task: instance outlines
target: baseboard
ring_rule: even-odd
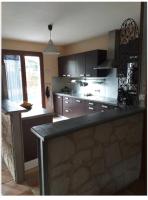
[[[36,159],[29,161],[25,162],[24,165],[25,171],[36,167],[38,166],[38,159],[36,157]]]

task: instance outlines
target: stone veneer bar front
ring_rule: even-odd
[[[40,181],[40,193],[43,195],[101,195],[114,194],[127,186],[134,181],[139,178],[141,167],[142,140],[143,130],[143,113],[144,109],[139,107],[129,107],[124,109],[113,111],[109,111],[105,113],[96,113],[85,116],[51,124],[46,124],[34,127],[30,130],[38,137],[39,153]]]
[[[18,183],[20,183],[24,181],[24,159],[23,142],[23,138],[21,122],[21,113],[23,112],[27,112],[27,110],[26,109],[7,99],[6,99],[2,101],[2,157],[12,176],[14,180]]]

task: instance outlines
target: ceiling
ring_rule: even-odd
[[[135,19],[139,26],[140,20],[140,2],[2,2],[2,37],[12,39],[23,40],[46,43],[49,39],[49,35],[48,24],[52,23],[53,25],[52,38],[55,43],[59,45],[64,45],[76,42],[101,35],[111,30],[115,29],[119,29],[124,19],[131,17]]]

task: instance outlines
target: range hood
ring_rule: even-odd
[[[108,40],[109,46],[108,44],[107,58],[104,62],[99,65],[93,68],[96,69],[108,69],[115,68],[117,66],[118,60],[119,49],[120,35],[120,31],[118,30],[114,30],[112,31],[111,31],[108,33],[109,37],[109,42]]]

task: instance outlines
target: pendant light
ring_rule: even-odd
[[[48,43],[48,46],[44,49],[43,53],[48,54],[56,54],[57,55],[61,53],[59,52],[51,39],[51,38],[52,24],[51,24],[47,26],[49,27],[48,28],[50,32],[50,39]]]

